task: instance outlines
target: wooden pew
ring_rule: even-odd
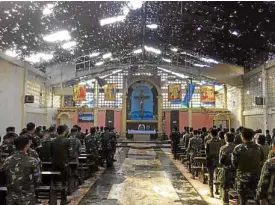
[[[57,176],[61,176],[61,172],[51,171],[43,171],[41,172],[42,178],[42,182],[44,177],[46,179],[50,178],[50,182],[48,186],[48,184],[42,185],[37,187],[36,192],[36,198],[39,199],[49,199],[49,205],[57,205],[57,195],[58,191],[59,193],[66,188],[61,185],[61,187],[56,186],[55,183],[55,177]]]
[[[205,165],[206,159],[206,157],[194,157],[193,159],[193,163],[196,163],[196,165],[192,164],[191,167],[192,172],[196,172],[194,173],[198,172],[199,182],[200,180],[203,184],[204,182],[204,174],[206,171]]]

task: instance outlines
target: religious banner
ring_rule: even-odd
[[[195,88],[195,84],[191,83],[188,83],[187,87],[186,85],[186,93],[182,102],[182,107],[185,108],[189,107],[189,104],[192,99],[193,93],[194,95]]]
[[[77,102],[85,101],[86,99],[86,87],[84,86],[78,85],[74,85],[73,88],[73,100],[74,102],[79,101]]]
[[[209,85],[205,85],[200,87],[201,99],[201,103],[210,104],[215,104],[215,86]]]
[[[107,84],[105,85],[104,86],[104,100],[107,101],[115,101],[116,99],[116,84]]]
[[[180,104],[182,98],[181,91],[181,84],[172,84],[168,86],[168,101],[179,101]]]

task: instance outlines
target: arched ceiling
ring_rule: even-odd
[[[123,59],[130,59],[126,57],[135,49],[142,48],[146,45],[161,50],[163,58],[168,58],[174,61],[185,61],[187,53],[195,56],[212,58],[220,62],[235,64],[249,68],[254,68],[271,58],[275,49],[275,24],[273,20],[275,16],[274,10],[275,6],[273,2],[228,2],[224,1],[216,2],[162,2],[158,1],[144,2],[142,8],[131,9],[122,22],[101,26],[99,20],[125,14],[125,7],[129,5],[128,2],[65,2],[0,2],[0,27],[0,50],[12,50],[18,53],[18,58],[24,59],[35,53],[49,53],[54,57],[44,62],[39,62],[39,66],[68,61],[97,51],[104,53],[110,52],[114,54],[113,58],[125,63]],[[76,46],[69,50],[62,48],[62,43],[52,43],[42,40],[45,35],[66,29],[70,34],[71,40],[76,42]],[[183,53],[184,57],[180,59],[169,50],[174,47],[178,48],[178,53]],[[155,60],[154,56],[147,56],[143,55],[141,60]],[[192,59],[193,64],[204,64],[199,59]],[[159,28],[151,29],[145,25],[157,24]],[[49,4],[53,5],[48,13],[43,11]]]

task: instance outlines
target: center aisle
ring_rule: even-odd
[[[92,204],[99,205],[176,205],[188,204],[207,205],[200,196],[182,174],[161,149],[157,148],[144,149],[144,147],[136,148],[135,149],[131,148],[125,148],[121,149],[117,156],[117,161],[114,167],[105,171],[79,203],[79,205],[88,205]]]

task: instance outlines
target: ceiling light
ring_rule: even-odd
[[[214,59],[201,57],[200,60],[204,62],[209,63],[219,64],[219,62],[215,60]]]
[[[170,59],[162,58],[163,61],[170,63],[172,62]]]
[[[62,41],[66,41],[71,39],[70,33],[66,30],[61,30],[63,31],[58,31],[58,32],[47,35],[44,36],[43,39],[44,40],[48,42],[55,42]]]
[[[130,8],[134,10],[138,9],[142,7],[142,2],[143,4],[142,0],[130,0],[129,5]]]
[[[196,57],[195,56],[191,54],[184,51],[185,52],[181,52],[181,54],[187,55],[192,57]]]
[[[77,42],[75,41],[69,41],[71,42],[67,42],[62,45],[62,48],[65,49],[70,49],[77,45]]]
[[[141,49],[137,49],[133,51],[134,54],[138,54],[143,52],[143,50]]]
[[[199,67],[210,67],[208,65],[198,64],[193,64],[194,66]]]
[[[11,57],[15,57],[19,55],[13,50],[8,50],[4,53],[7,55]]]
[[[233,35],[238,36],[240,34],[236,31],[228,31]]]
[[[119,69],[121,70],[116,70],[109,74],[102,76],[98,77],[102,79],[115,74],[121,72],[123,70]]]
[[[190,77],[183,74],[179,73],[166,69],[159,67],[157,68],[165,72],[170,73],[174,75],[183,79],[186,79]]]
[[[129,11],[130,13],[130,8],[129,10],[128,6],[124,6],[123,9],[123,13],[124,15],[128,15]]]
[[[112,53],[107,53],[102,56],[103,59],[107,59],[112,57]]]
[[[96,66],[99,66],[104,64],[104,62],[102,61],[98,62],[94,65]]]
[[[49,15],[53,12],[54,4],[48,4],[44,7],[43,11],[43,15]]]
[[[53,55],[52,54],[40,53],[36,53],[38,54],[33,54],[28,57],[25,58],[25,60],[30,62],[33,63],[38,63],[42,61],[48,61],[52,59],[53,57]]]
[[[171,51],[176,52],[178,51],[178,49],[174,47],[175,48],[171,48]]]
[[[100,25],[102,26],[118,22],[123,21],[125,20],[126,16],[127,15],[122,15],[120,16],[112,17],[100,20]]]
[[[197,31],[199,31],[203,28],[199,27],[198,26]]]
[[[100,55],[100,53],[99,52],[96,52],[92,53],[88,56],[91,57],[96,57]]]
[[[146,46],[144,46],[145,50],[149,52],[152,52],[156,54],[161,54],[161,51],[158,49],[152,47]]]
[[[145,26],[148,28],[153,29],[157,29],[158,27],[158,25],[156,24],[150,24]]]

